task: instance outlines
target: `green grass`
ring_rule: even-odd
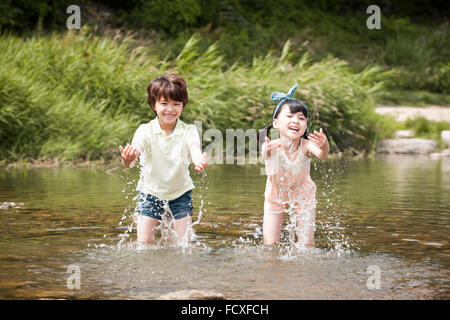
[[[386,0],[379,4],[382,13],[380,30],[369,30],[366,26],[367,15],[365,10],[371,1],[318,1],[286,0],[280,1],[260,0],[256,1],[214,0],[168,0],[134,1],[125,3],[82,0],[80,4],[83,14],[83,26],[85,34],[88,29],[97,30],[97,36],[101,37],[110,32],[114,38],[116,29],[135,34],[135,40],[145,47],[139,50],[163,61],[174,61],[194,33],[201,39],[196,44],[199,51],[205,51],[214,45],[220,53],[222,61],[221,68],[226,69],[237,64],[252,68],[254,59],[264,59],[268,53],[279,58],[287,40],[291,42],[287,62],[294,66],[306,52],[312,64],[331,57],[346,61],[352,71],[359,72],[376,65],[384,71],[390,71],[390,77],[385,79],[385,89],[375,97],[377,103],[385,104],[438,105],[449,105],[450,95],[450,46],[449,25],[445,5],[437,3],[429,5],[420,0],[408,5],[396,1]],[[50,30],[65,31],[65,9],[69,3],[65,0],[41,1],[31,4],[19,1],[6,1],[4,5],[0,5],[0,30],[13,30],[25,37],[34,36],[35,29],[40,35]],[[117,103],[128,103],[129,97],[120,93]]]
[[[443,147],[443,143],[441,137],[441,132],[444,130],[450,130],[450,123],[446,122],[432,121],[419,117],[415,117],[417,118],[410,119],[400,124],[400,129],[409,129],[414,131],[417,137],[435,140],[438,141]]]
[[[230,65],[226,62],[218,44],[213,44],[204,49],[201,36],[195,33],[173,57],[156,55],[153,47],[144,45],[131,37],[116,38],[104,37],[83,30],[56,35],[32,36],[26,39],[9,35],[0,35],[0,59],[2,63],[0,74],[0,160],[15,161],[28,158],[65,160],[110,158],[118,155],[118,146],[130,141],[135,130],[140,123],[148,122],[154,115],[146,103],[146,85],[152,79],[164,73],[177,72],[187,79],[190,101],[182,115],[182,119],[190,123],[196,120],[203,120],[203,129],[217,128],[224,132],[226,128],[261,129],[269,123],[275,105],[269,98],[272,91],[287,91],[295,82],[300,85],[294,96],[303,100],[310,109],[309,129],[324,128],[335,151],[353,150],[358,153],[371,150],[377,140],[389,134],[389,123],[374,112],[374,100],[383,90],[386,79],[392,74],[374,66],[355,73],[345,61],[330,57],[314,62],[307,52],[295,59],[290,40],[279,53],[268,52],[265,56],[255,57],[250,65],[237,63]]]
[[[127,108],[136,100],[137,91],[135,86],[139,75],[132,71],[130,60],[139,63],[137,58],[131,58],[124,45],[118,45],[107,39],[94,40],[69,33],[64,36],[34,37],[26,40],[10,36],[2,36],[0,41],[2,68],[0,75],[0,120],[1,124],[0,137],[1,142],[0,155],[2,159],[18,160],[27,157],[42,159],[49,158],[71,159],[80,158],[88,159],[101,157],[107,151],[124,140],[130,128],[137,119]]]
[[[378,4],[381,11],[381,30],[369,30],[366,26],[367,15],[366,10],[372,2],[368,0],[323,0],[319,1],[297,0],[285,0],[281,1],[263,0],[244,1],[234,0],[158,0],[117,2],[81,0],[79,4],[82,10],[83,26],[97,29],[100,36],[106,31],[119,29],[139,34],[154,46],[156,55],[173,61],[193,34],[200,34],[201,40],[197,45],[204,51],[215,42],[227,67],[231,67],[237,61],[251,68],[254,57],[263,58],[269,52],[279,56],[287,40],[291,40],[290,63],[294,64],[307,52],[312,62],[318,62],[330,56],[347,61],[352,69],[359,72],[373,65],[377,65],[387,71],[393,71],[383,99],[389,101],[402,104],[409,102],[408,97],[398,92],[427,92],[443,96],[416,95],[420,100],[416,104],[425,104],[437,102],[441,105],[448,101],[450,82],[450,45],[448,7],[441,1],[430,3],[424,0],[417,0],[407,4],[397,1],[385,0]],[[67,0],[38,0],[33,2],[6,0],[0,6],[0,31],[12,30],[26,36],[35,31],[42,33],[49,31],[65,31],[66,9],[71,2]]]

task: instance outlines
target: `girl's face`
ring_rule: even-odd
[[[296,140],[301,138],[305,132],[307,128],[307,119],[302,112],[298,112],[294,114],[291,113],[289,106],[285,103],[282,107],[276,119],[274,120],[273,125],[280,132],[280,136],[286,137],[291,139]]]
[[[166,100],[165,98],[161,96],[160,99],[155,102],[155,106],[153,108],[162,122],[167,124],[171,124],[175,123],[181,114],[183,110],[183,102],[171,100],[171,99]]]

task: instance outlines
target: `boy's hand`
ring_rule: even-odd
[[[195,167],[194,170],[198,172],[202,172],[206,167],[208,165],[206,153],[203,153],[199,159],[194,162]]]
[[[270,157],[274,151],[275,151],[279,150],[281,146],[281,142],[279,140],[275,141],[270,141],[269,137],[266,136],[265,141],[266,143],[265,148],[265,152],[268,158],[269,157]]]
[[[121,156],[123,165],[128,168],[130,168],[131,163],[136,160],[137,156],[139,155],[139,151],[134,147],[131,145],[127,145],[125,148],[125,150],[121,145],[120,148]]]

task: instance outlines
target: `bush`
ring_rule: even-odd
[[[25,157],[71,159],[94,159],[108,155],[111,150],[131,140],[134,131],[140,123],[147,122],[154,116],[146,102],[146,86],[150,80],[164,73],[177,72],[187,79],[190,101],[181,117],[186,121],[202,120],[205,129],[214,127],[224,131],[228,128],[261,129],[269,123],[275,105],[269,98],[272,91],[287,91],[296,82],[300,86],[294,96],[304,101],[310,110],[310,127],[315,129],[323,128],[336,150],[353,149],[363,151],[370,150],[378,137],[378,130],[382,124],[379,116],[374,113],[373,97],[383,88],[384,80],[389,74],[381,71],[379,67],[371,67],[357,73],[352,72],[345,62],[331,57],[318,62],[312,62],[306,52],[293,64],[288,40],[280,58],[270,54],[256,58],[250,66],[235,64],[228,68],[216,43],[202,50],[200,35],[194,34],[174,59],[162,59],[145,46],[139,46],[132,38],[114,39],[110,37],[98,37],[92,34],[69,32],[63,35],[35,36],[26,40],[10,35],[0,37],[0,58],[3,64],[0,76],[0,136],[1,142],[0,153],[1,159],[16,160]]]

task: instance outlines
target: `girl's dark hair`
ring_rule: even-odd
[[[308,112],[307,108],[305,104],[299,100],[294,99],[292,100],[287,100],[284,104],[280,106],[276,112],[276,113],[273,118],[273,119],[277,118],[283,106],[286,104],[288,105],[291,113],[294,114],[300,112],[307,118],[308,118]],[[272,120],[270,124],[266,127],[264,128],[266,131],[266,135],[268,138],[270,130],[273,126],[273,120]],[[308,139],[308,134],[306,129],[305,132],[301,138]]]
[[[148,103],[152,109],[157,101],[162,97],[167,100],[170,99],[174,101],[182,102],[184,108],[188,102],[188,94],[185,80],[181,77],[175,74],[170,74],[170,75],[158,77],[150,82],[147,87],[147,91],[148,95],[147,100]]]

